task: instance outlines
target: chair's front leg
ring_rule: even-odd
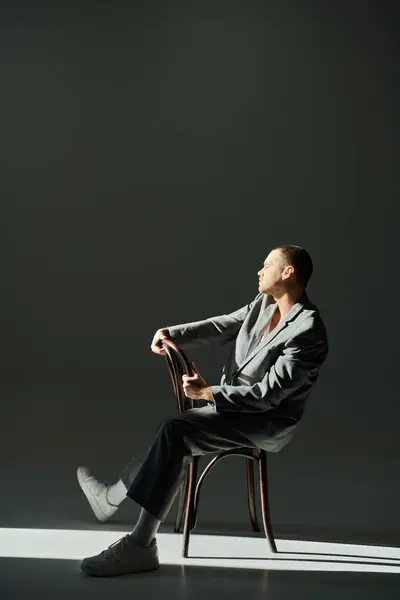
[[[178,507],[175,522],[174,533],[181,533],[183,528],[183,516],[187,501],[188,486],[189,480],[189,469],[190,465],[186,465],[186,471],[183,484],[180,491],[180,495]]]
[[[184,558],[188,558],[188,554],[190,535],[190,531],[192,527],[194,503],[194,495],[198,469],[199,456],[194,456],[189,466],[188,487],[186,497],[186,503],[183,534],[183,540],[182,555]]]
[[[246,459],[247,471],[247,481],[248,501],[248,505],[250,520],[252,525],[253,531],[257,532],[261,531],[257,520],[255,499],[254,482],[254,459],[249,458]]]
[[[278,552],[276,546],[273,532],[270,518],[269,501],[268,481],[267,470],[267,454],[265,450],[261,450],[259,460],[260,487],[261,501],[261,507],[264,529],[268,544],[271,552],[276,553]]]

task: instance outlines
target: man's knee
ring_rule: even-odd
[[[159,427],[159,432],[158,430],[159,435],[165,435],[169,437],[174,437],[178,436],[181,437],[184,426],[184,420],[180,415],[175,417],[168,417],[164,419],[161,423]]]
[[[186,460],[191,460],[191,433],[188,429],[187,424],[179,415],[175,417],[169,417],[163,420],[161,423],[153,443],[158,446],[159,445],[164,448],[167,453],[171,452],[174,455],[178,455]]]

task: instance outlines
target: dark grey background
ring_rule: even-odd
[[[272,246],[283,243],[304,244],[314,259],[315,270],[308,295],[319,306],[329,332],[330,352],[298,433],[288,447],[270,459],[272,519],[277,535],[397,544],[400,538],[398,343],[398,131],[397,127],[398,71],[397,12],[390,2],[345,1],[202,1],[172,0],[165,2],[10,3],[1,7],[0,28],[2,62],[1,117],[1,380],[0,527],[98,527],[74,478],[77,464],[87,464],[97,476],[112,483],[130,456],[145,450],[161,420],[176,411],[165,358],[151,354],[150,345],[155,329],[236,310],[257,295],[257,272]],[[236,458],[221,464],[203,489],[199,529],[249,531],[246,503],[244,459]],[[189,353],[210,385],[218,382],[227,347]],[[128,500],[108,527],[124,527],[135,521],[139,508]]]

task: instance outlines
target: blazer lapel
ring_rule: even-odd
[[[256,330],[254,334],[254,338],[259,340],[250,352],[245,358],[243,362],[239,365],[234,374],[235,374],[241,369],[257,354],[275,338],[281,331],[287,327],[290,322],[294,319],[303,307],[305,302],[309,299],[305,293],[292,308],[285,317],[271,332],[263,336],[263,332],[276,307],[276,303],[269,305],[265,312],[265,314],[257,325]],[[252,341],[249,347],[254,343],[254,339],[252,337]]]

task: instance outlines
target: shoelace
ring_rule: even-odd
[[[92,486],[93,492],[94,490],[95,495],[99,495],[103,490],[103,488],[107,487],[104,483],[99,481],[93,476],[88,473],[86,473],[87,481],[87,485]]]
[[[130,534],[127,534],[112,544],[105,550],[101,554],[108,558],[118,557],[118,555],[122,553],[128,544],[130,536]]]

